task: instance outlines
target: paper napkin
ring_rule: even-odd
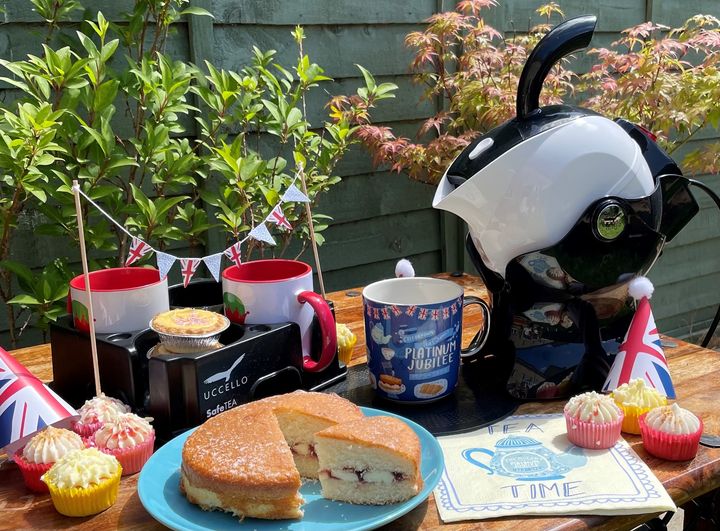
[[[592,514],[613,515],[664,512],[677,508],[659,481],[622,438],[613,448],[605,450],[588,450],[574,446],[567,439],[565,421],[561,414],[513,416],[493,425],[470,433],[439,438],[445,461],[445,470],[434,493],[441,519],[446,522],[517,515],[571,515]]]

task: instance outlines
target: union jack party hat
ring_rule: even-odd
[[[669,398],[675,398],[675,392],[670,374],[650,305],[649,299],[653,291],[653,286],[646,277],[638,277],[629,284],[629,294],[638,301],[636,312],[632,320],[627,333],[608,375],[602,390],[611,391],[633,379],[640,378],[644,379],[648,385]]]
[[[0,453],[6,452],[11,459],[16,450],[24,445],[29,437],[46,426],[68,424],[77,413],[74,409],[30,372],[12,356],[0,347]]]

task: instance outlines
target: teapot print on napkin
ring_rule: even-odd
[[[462,452],[463,458],[468,462],[487,471],[489,475],[497,474],[513,478],[522,481],[534,481],[563,479],[565,474],[574,468],[578,468],[586,464],[587,458],[582,448],[571,445],[563,454],[556,454],[535,439],[525,436],[511,436],[498,440],[494,450],[479,447],[466,449]],[[484,454],[490,457],[489,464],[482,463],[475,455]]]

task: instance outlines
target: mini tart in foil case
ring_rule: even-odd
[[[207,334],[196,334],[192,335],[178,334],[170,334],[157,330],[153,325],[152,319],[149,324],[149,327],[158,334],[161,343],[166,350],[178,354],[187,354],[204,352],[218,348],[220,334],[230,326],[230,321],[225,316],[221,316],[225,324],[219,329]]]

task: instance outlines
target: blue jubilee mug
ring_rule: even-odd
[[[364,316],[369,373],[372,384],[379,396],[396,401],[411,402],[436,400],[452,393],[457,385],[461,357],[472,356],[482,348],[489,326],[490,313],[487,304],[477,297],[470,296],[464,297],[462,287],[452,281],[422,277],[388,279],[371,284],[363,290]],[[480,304],[484,318],[484,328],[475,338],[468,349],[461,349],[463,307],[470,304]]]

